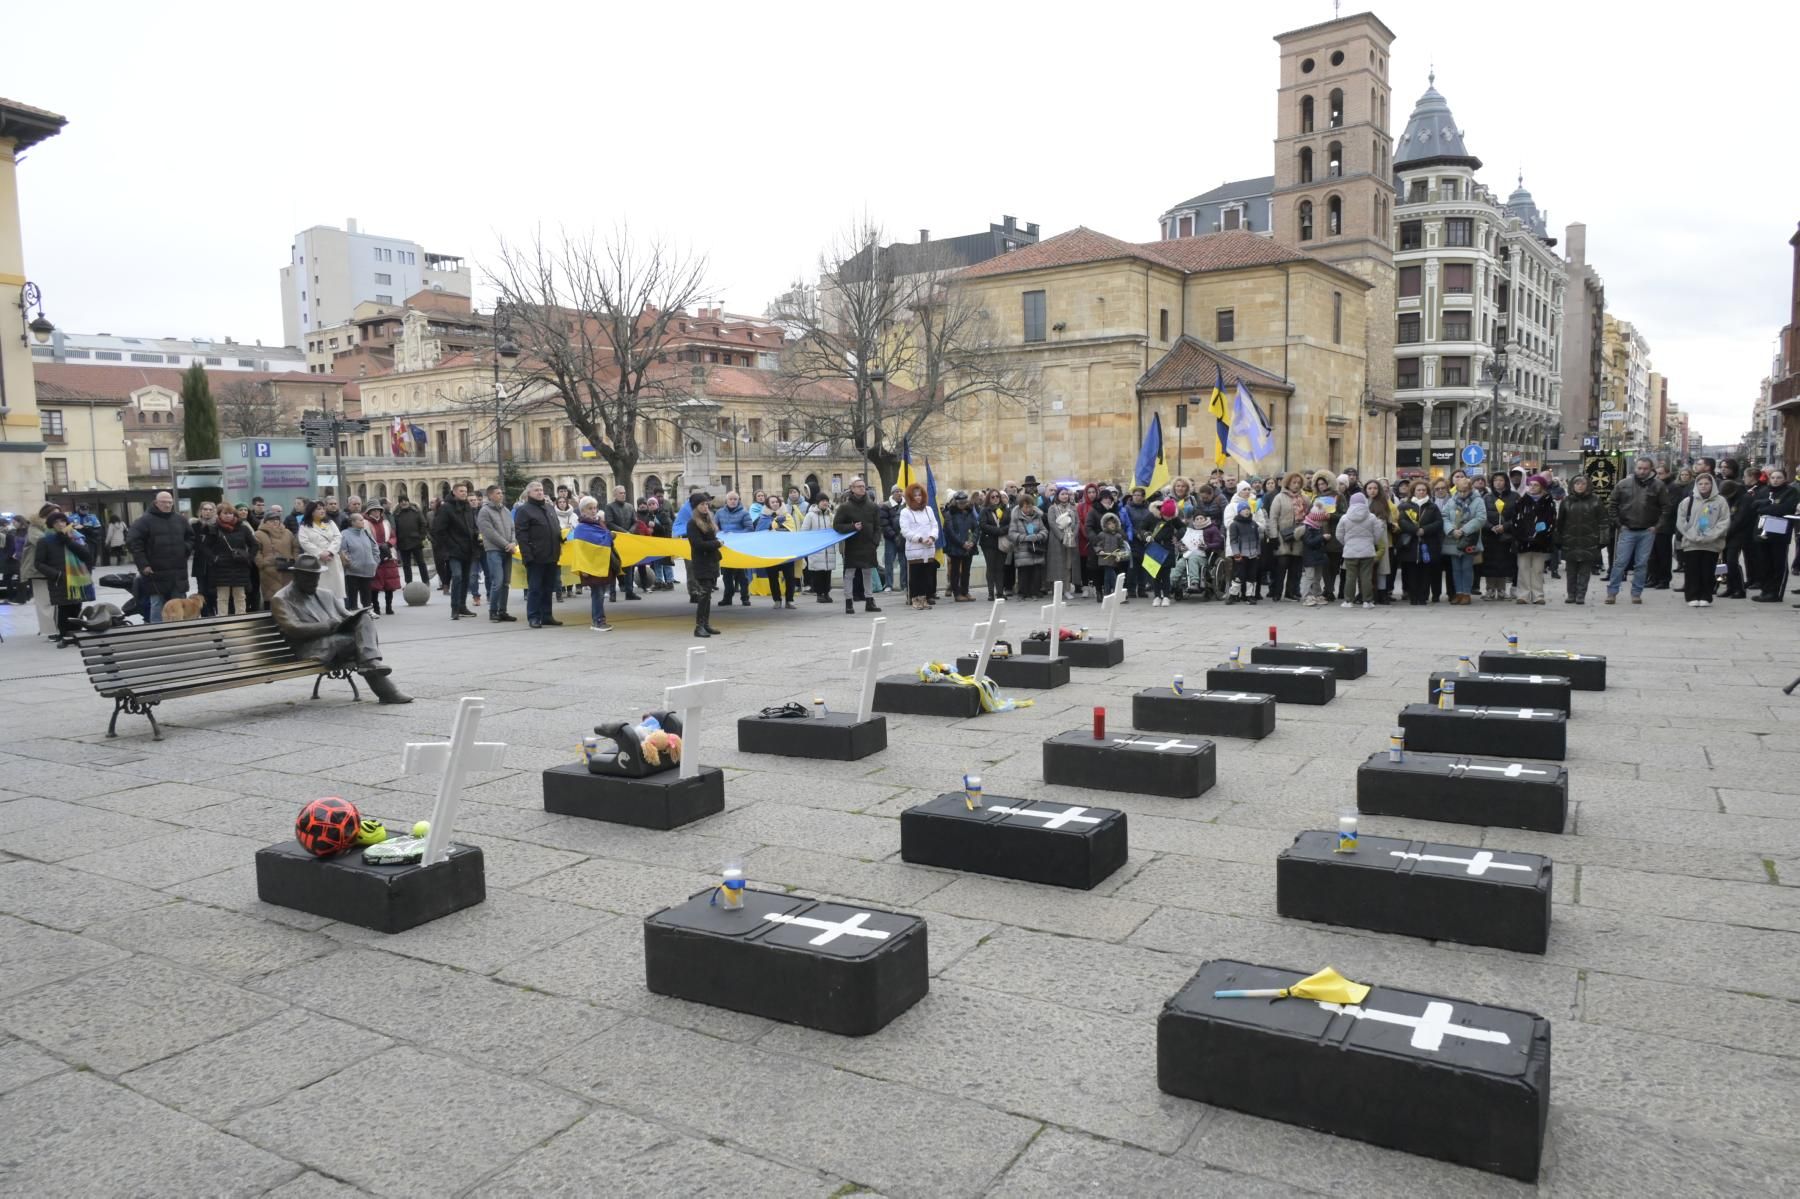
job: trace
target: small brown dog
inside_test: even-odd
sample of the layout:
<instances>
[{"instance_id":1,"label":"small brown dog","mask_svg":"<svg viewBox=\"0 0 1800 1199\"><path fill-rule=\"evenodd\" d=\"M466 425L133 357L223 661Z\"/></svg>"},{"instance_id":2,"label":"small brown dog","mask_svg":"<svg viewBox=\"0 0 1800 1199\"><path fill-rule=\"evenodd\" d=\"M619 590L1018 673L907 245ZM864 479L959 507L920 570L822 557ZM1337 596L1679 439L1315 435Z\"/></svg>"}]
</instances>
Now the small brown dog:
<instances>
[{"instance_id":1,"label":"small brown dog","mask_svg":"<svg viewBox=\"0 0 1800 1199\"><path fill-rule=\"evenodd\" d=\"M204 598L200 596L172 598L165 601L162 610L162 622L167 623L199 619L204 605Z\"/></svg>"}]
</instances>

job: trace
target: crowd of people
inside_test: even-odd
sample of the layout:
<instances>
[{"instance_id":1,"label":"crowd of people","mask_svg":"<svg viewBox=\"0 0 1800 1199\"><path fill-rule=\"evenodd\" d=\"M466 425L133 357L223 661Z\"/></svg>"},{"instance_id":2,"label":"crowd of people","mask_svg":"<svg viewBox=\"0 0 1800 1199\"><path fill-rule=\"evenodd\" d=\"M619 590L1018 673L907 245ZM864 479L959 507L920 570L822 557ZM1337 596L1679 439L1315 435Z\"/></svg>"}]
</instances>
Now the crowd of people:
<instances>
[{"instance_id":1,"label":"crowd of people","mask_svg":"<svg viewBox=\"0 0 1800 1199\"><path fill-rule=\"evenodd\" d=\"M523 564L525 619L531 628L557 626L556 602L586 593L590 628L609 632L606 604L676 589L676 567L666 556L624 567L609 553L588 557L572 580L558 565L571 534L605 549L622 533L687 539L685 582L699 637L717 636L712 607L750 606L759 575L772 605L792 610L802 590L824 605L840 585L845 612L877 612L876 594L904 589L913 609L973 601L977 563L987 598L1040 599L1060 582L1067 597L1101 600L1122 578L1127 602L1282 602L1367 608L1390 604L1546 603L1549 580L1562 580L1564 603L1585 604L1592 578L1604 577L1604 603L1670 587L1679 573L1687 605L1706 608L1717 598L1778 602L1785 594L1800 489L1777 467L1746 477L1730 458L1673 469L1644 456L1602 496L1584 474L1455 471L1448 478L1362 479L1356 469L1238 478L1217 469L1204 481L1181 478L1156 491L1102 481L1045 487L1032 475L993 488L950 491L937 506L918 483L879 498L859 476L836 497L820 492L691 493L678 511L662 494L632 500L617 486L608 501L533 482L511 501L498 485L479 495L460 484L428 507L349 496L294 500L292 509L205 501L183 514L166 491L134 522L45 504L34 517L13 517L0 550L0 602L18 603L30 587L46 634L66 644L93 595L96 569L129 561L138 611L155 624L169 600L197 595L202 617L259 611L291 580L293 563L307 554L321 567L321 585L353 608L393 615L395 593L416 579L448 596L451 620L481 616L510 624L512 562ZM844 540L797 560L759 569L721 565L725 537L763 530L840 533Z\"/></svg>"}]
</instances>

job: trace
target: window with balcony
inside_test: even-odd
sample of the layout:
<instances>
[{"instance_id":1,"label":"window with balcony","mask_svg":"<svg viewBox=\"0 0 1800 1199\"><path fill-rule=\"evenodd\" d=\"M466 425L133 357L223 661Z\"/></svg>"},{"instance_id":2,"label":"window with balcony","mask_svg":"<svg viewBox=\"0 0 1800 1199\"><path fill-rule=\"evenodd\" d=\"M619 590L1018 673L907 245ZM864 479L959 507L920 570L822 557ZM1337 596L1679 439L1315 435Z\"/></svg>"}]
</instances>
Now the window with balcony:
<instances>
[{"instance_id":1,"label":"window with balcony","mask_svg":"<svg viewBox=\"0 0 1800 1199\"><path fill-rule=\"evenodd\" d=\"M1415 358L1404 358L1397 361L1396 385L1400 390L1416 389L1420 386L1419 359Z\"/></svg>"},{"instance_id":2,"label":"window with balcony","mask_svg":"<svg viewBox=\"0 0 1800 1199\"><path fill-rule=\"evenodd\" d=\"M1467 263L1445 264L1444 271L1444 289L1447 294L1469 294L1472 290L1473 266Z\"/></svg>"},{"instance_id":3,"label":"window with balcony","mask_svg":"<svg viewBox=\"0 0 1800 1199\"><path fill-rule=\"evenodd\" d=\"M1429 181L1424 179L1414 179L1408 184L1407 203L1423 203L1429 200Z\"/></svg>"},{"instance_id":4,"label":"window with balcony","mask_svg":"<svg viewBox=\"0 0 1800 1199\"><path fill-rule=\"evenodd\" d=\"M1398 272L1398 296L1403 297L1419 297L1422 292L1423 267L1417 265L1402 267Z\"/></svg>"},{"instance_id":5,"label":"window with balcony","mask_svg":"<svg viewBox=\"0 0 1800 1199\"><path fill-rule=\"evenodd\" d=\"M1447 357L1442 360L1441 369L1441 384L1446 387L1468 386L1471 382L1470 369L1470 358L1465 357Z\"/></svg>"},{"instance_id":6,"label":"window with balcony","mask_svg":"<svg viewBox=\"0 0 1800 1199\"><path fill-rule=\"evenodd\" d=\"M1398 344L1418 344L1421 340L1421 331L1422 323L1420 314L1416 312L1401 314L1398 318L1396 340Z\"/></svg>"},{"instance_id":7,"label":"window with balcony","mask_svg":"<svg viewBox=\"0 0 1800 1199\"><path fill-rule=\"evenodd\" d=\"M761 442L763 434L763 422L761 418L747 418L746 423L746 431L747 441L754 444Z\"/></svg>"},{"instance_id":8,"label":"window with balcony","mask_svg":"<svg viewBox=\"0 0 1800 1199\"><path fill-rule=\"evenodd\" d=\"M45 440L53 444L60 443L64 440L64 413L60 410L44 409L39 411L41 433Z\"/></svg>"},{"instance_id":9,"label":"window with balcony","mask_svg":"<svg viewBox=\"0 0 1800 1199\"><path fill-rule=\"evenodd\" d=\"M1474 222L1472 218L1447 218L1446 223L1446 245L1450 247L1472 247L1474 243Z\"/></svg>"},{"instance_id":10,"label":"window with balcony","mask_svg":"<svg viewBox=\"0 0 1800 1199\"><path fill-rule=\"evenodd\" d=\"M1459 181L1453 177L1447 177L1439 179L1439 200L1454 200L1459 198Z\"/></svg>"},{"instance_id":11,"label":"window with balcony","mask_svg":"<svg viewBox=\"0 0 1800 1199\"><path fill-rule=\"evenodd\" d=\"M539 431L539 461L550 461L554 459L554 430L548 427L542 427Z\"/></svg>"},{"instance_id":12,"label":"window with balcony","mask_svg":"<svg viewBox=\"0 0 1800 1199\"><path fill-rule=\"evenodd\" d=\"M1026 343L1046 341L1046 294L1043 290L1023 292L1022 309L1024 336Z\"/></svg>"},{"instance_id":13,"label":"window with balcony","mask_svg":"<svg viewBox=\"0 0 1800 1199\"><path fill-rule=\"evenodd\" d=\"M1443 320L1443 340L1457 342L1470 340L1471 332L1471 315L1467 312L1445 313Z\"/></svg>"},{"instance_id":14,"label":"window with balcony","mask_svg":"<svg viewBox=\"0 0 1800 1199\"><path fill-rule=\"evenodd\" d=\"M435 438L436 461L440 464L448 463L449 459L447 444L447 432L441 429L436 431Z\"/></svg>"},{"instance_id":15,"label":"window with balcony","mask_svg":"<svg viewBox=\"0 0 1800 1199\"><path fill-rule=\"evenodd\" d=\"M1220 343L1231 343L1235 337L1235 309L1221 309L1216 311L1216 341Z\"/></svg>"},{"instance_id":16,"label":"window with balcony","mask_svg":"<svg viewBox=\"0 0 1800 1199\"><path fill-rule=\"evenodd\" d=\"M458 429L458 441L457 446L458 460L464 462L470 461L470 431L466 428Z\"/></svg>"},{"instance_id":17,"label":"window with balcony","mask_svg":"<svg viewBox=\"0 0 1800 1199\"><path fill-rule=\"evenodd\" d=\"M1399 229L1399 242L1398 249L1403 250L1418 250L1424 248L1423 222L1417 220L1401 222Z\"/></svg>"},{"instance_id":18,"label":"window with balcony","mask_svg":"<svg viewBox=\"0 0 1800 1199\"><path fill-rule=\"evenodd\" d=\"M58 458L45 458L46 482L49 489L59 491L68 489L69 484L69 472L67 459Z\"/></svg>"}]
</instances>

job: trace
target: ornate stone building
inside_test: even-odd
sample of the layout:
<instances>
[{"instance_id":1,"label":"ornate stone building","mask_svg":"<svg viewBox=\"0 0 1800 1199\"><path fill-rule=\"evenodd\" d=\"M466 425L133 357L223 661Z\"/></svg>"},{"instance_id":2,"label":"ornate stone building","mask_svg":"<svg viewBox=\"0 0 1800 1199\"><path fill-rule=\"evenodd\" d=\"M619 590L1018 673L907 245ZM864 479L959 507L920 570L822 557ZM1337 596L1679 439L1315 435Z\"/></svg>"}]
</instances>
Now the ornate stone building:
<instances>
[{"instance_id":1,"label":"ornate stone building","mask_svg":"<svg viewBox=\"0 0 1800 1199\"><path fill-rule=\"evenodd\" d=\"M1461 446L1479 440L1495 468L1517 464L1541 465L1561 434L1561 310L1566 274L1532 196L1522 185L1503 203L1474 177L1482 162L1468 150L1434 76L1394 149L1396 303L1394 322L1395 393L1400 402L1397 468L1404 472L1451 473ZM1492 370L1498 353L1505 362L1497 404Z\"/></svg>"}]
</instances>

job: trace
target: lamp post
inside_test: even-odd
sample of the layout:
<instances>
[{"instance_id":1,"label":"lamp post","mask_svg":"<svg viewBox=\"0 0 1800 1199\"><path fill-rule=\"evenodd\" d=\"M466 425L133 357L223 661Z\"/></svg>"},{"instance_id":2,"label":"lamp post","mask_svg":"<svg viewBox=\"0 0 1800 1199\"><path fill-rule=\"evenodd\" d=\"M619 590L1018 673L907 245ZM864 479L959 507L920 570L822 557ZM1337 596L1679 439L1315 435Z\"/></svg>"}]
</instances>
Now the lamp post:
<instances>
[{"instance_id":1,"label":"lamp post","mask_svg":"<svg viewBox=\"0 0 1800 1199\"><path fill-rule=\"evenodd\" d=\"M493 375L495 422L494 427L496 464L496 483L504 488L504 464L502 443L503 411L505 396L504 386L501 380L501 360L505 359L510 366L519 356L519 348L511 338L510 309L504 300L496 300L493 318L493 338L494 342Z\"/></svg>"},{"instance_id":2,"label":"lamp post","mask_svg":"<svg viewBox=\"0 0 1800 1199\"><path fill-rule=\"evenodd\" d=\"M1497 347L1485 370L1492 387L1492 397L1487 422L1484 455L1489 461L1489 472L1493 470L1493 457L1498 454L1500 447L1498 422L1500 418L1503 399L1501 390L1508 386L1506 376L1506 355L1503 349Z\"/></svg>"},{"instance_id":3,"label":"lamp post","mask_svg":"<svg viewBox=\"0 0 1800 1199\"><path fill-rule=\"evenodd\" d=\"M35 283L26 280L21 287L18 307L21 315L21 344L28 347L33 339L39 344L47 343L54 331L54 325L44 316L41 291ZM29 313L32 307L36 307L37 315L33 319Z\"/></svg>"}]
</instances>

